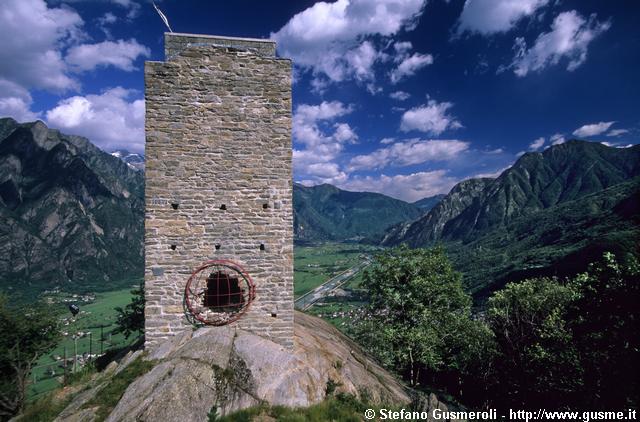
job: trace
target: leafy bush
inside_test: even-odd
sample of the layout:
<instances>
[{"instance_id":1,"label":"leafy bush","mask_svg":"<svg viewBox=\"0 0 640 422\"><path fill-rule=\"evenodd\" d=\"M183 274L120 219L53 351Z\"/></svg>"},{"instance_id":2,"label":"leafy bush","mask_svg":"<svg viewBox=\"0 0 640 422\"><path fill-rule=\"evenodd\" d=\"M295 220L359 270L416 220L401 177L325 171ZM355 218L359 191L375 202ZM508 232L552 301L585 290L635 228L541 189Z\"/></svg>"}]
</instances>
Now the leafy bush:
<instances>
[{"instance_id":1,"label":"leafy bush","mask_svg":"<svg viewBox=\"0 0 640 422\"><path fill-rule=\"evenodd\" d=\"M588 271L577 276L573 281L581 291L580 298L571 306L568 317L570 326L574 336L576 346L580 351L580 361L583 372L584 385L580 394L590 406L604 409L611 408L629 408L638 406L640 394L640 266L636 257L630 256L620 263L612 253L605 253L601 261L590 265Z\"/></svg>"},{"instance_id":2,"label":"leafy bush","mask_svg":"<svg viewBox=\"0 0 640 422\"><path fill-rule=\"evenodd\" d=\"M496 337L499 353L495 362L497 384L493 401L504 406L537 407L544 404L547 408L578 407L606 409L634 407L638 405L640 369L640 271L637 259L630 256L621 264L612 253L605 253L600 261L590 264L587 271L562 282L555 279L539 278L508 285L489 300L488 321Z\"/></svg>"},{"instance_id":3,"label":"leafy bush","mask_svg":"<svg viewBox=\"0 0 640 422\"><path fill-rule=\"evenodd\" d=\"M377 256L371 269L365 273L362 285L368 291L370 299L367 315L355 330L357 338L386 365L405 376L414 387L423 382L443 382L455 384L458 391L464 377L477 368L479 363L492 348L491 334L483 324L471 318L471 297L463 291L460 273L455 272L441 248L427 249L411 249L400 247L385 252Z\"/></svg>"},{"instance_id":4,"label":"leafy bush","mask_svg":"<svg viewBox=\"0 0 640 422\"><path fill-rule=\"evenodd\" d=\"M496 395L502 401L521 408L538 403L546 403L551 406L559 398L566 399L565 394L576 391L580 384L581 374L577 349L573 343L573 337L566 318L568 307L579 295L574 286L560 284L557 279L541 278L509 284L502 290L495 293L488 303L487 319L496 339L499 352L495 360Z\"/></svg>"},{"instance_id":5,"label":"leafy bush","mask_svg":"<svg viewBox=\"0 0 640 422\"><path fill-rule=\"evenodd\" d=\"M612 253L605 253L600 261L590 264L586 272L563 279L541 277L508 284L489 299L486 308L472 318L469 297L462 289L459 274L455 272L441 249L409 249L402 247L382 253L364 277L363 286L369 290L370 304L366 315L354 330L358 340L388 368L396 371L414 386L424 389L426 384L442 389L468 405L501 408L560 408L620 409L637 407L640 391L640 264L632 255L620 263Z\"/></svg>"},{"instance_id":6,"label":"leafy bush","mask_svg":"<svg viewBox=\"0 0 640 422\"><path fill-rule=\"evenodd\" d=\"M145 299L144 282L141 282L138 288L131 291L132 297L131 302L125 308L117 307L115 309L118 314L116 322L117 326L113 333L123 333L127 340L131 334L136 333L142 334L144 331L144 326L145 322L144 317Z\"/></svg>"},{"instance_id":7,"label":"leafy bush","mask_svg":"<svg viewBox=\"0 0 640 422\"><path fill-rule=\"evenodd\" d=\"M49 312L49 307L43 303L36 302L29 305L11 306L6 297L0 295L0 417L10 417L20 412L24 409L29 376L32 367L40 356L55 346L59 337L58 322L56 317Z\"/></svg>"}]
</instances>

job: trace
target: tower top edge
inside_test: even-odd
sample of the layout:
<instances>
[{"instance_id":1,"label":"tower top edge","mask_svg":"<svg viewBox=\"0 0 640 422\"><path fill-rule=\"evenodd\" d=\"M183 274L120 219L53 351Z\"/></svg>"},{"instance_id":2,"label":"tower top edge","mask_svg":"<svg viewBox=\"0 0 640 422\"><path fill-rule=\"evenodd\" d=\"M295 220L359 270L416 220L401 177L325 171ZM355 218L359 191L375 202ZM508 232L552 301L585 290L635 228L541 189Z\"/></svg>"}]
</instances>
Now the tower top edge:
<instances>
[{"instance_id":1,"label":"tower top edge","mask_svg":"<svg viewBox=\"0 0 640 422\"><path fill-rule=\"evenodd\" d=\"M185 50L192 47L201 46L207 46L226 47L249 51L264 57L276 57L276 42L272 40L268 39L247 38L212 35L189 34L181 33L172 33L164 32L165 50L165 59L171 59Z\"/></svg>"},{"instance_id":2,"label":"tower top edge","mask_svg":"<svg viewBox=\"0 0 640 422\"><path fill-rule=\"evenodd\" d=\"M256 38L244 37L238 37L218 35L196 34L188 33L164 32L165 38L173 37L188 38L201 39L222 40L224 40L254 42L274 44L277 43L273 40L269 39Z\"/></svg>"}]
</instances>

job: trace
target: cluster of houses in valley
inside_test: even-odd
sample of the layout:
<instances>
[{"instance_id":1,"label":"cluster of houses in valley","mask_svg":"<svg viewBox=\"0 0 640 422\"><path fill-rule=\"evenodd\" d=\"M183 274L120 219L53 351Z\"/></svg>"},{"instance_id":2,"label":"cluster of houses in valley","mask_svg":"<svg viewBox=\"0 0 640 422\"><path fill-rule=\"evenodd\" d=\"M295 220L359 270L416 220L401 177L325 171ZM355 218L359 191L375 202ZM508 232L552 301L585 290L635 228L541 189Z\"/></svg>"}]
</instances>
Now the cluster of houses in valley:
<instances>
[{"instance_id":1,"label":"cluster of houses in valley","mask_svg":"<svg viewBox=\"0 0 640 422\"><path fill-rule=\"evenodd\" d=\"M360 320L364 315L365 311L363 307L350 307L347 309L333 309L329 311L325 312L319 312L315 315L324 319L341 319L345 320L339 325L346 325L347 321ZM329 305L326 303L319 303L315 305L321 307L324 305Z\"/></svg>"}]
</instances>

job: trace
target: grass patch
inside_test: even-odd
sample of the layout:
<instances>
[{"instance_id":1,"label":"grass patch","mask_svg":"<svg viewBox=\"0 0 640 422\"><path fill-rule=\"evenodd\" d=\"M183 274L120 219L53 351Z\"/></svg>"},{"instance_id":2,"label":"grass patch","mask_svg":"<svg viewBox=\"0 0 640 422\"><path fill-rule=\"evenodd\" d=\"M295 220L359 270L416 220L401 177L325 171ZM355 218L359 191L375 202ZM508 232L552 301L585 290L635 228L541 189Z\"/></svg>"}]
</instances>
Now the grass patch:
<instances>
[{"instance_id":1,"label":"grass patch","mask_svg":"<svg viewBox=\"0 0 640 422\"><path fill-rule=\"evenodd\" d=\"M67 385L74 385L84 383L88 381L98 372L94 364L88 364L76 372L68 375L67 380Z\"/></svg>"},{"instance_id":2,"label":"grass patch","mask_svg":"<svg viewBox=\"0 0 640 422\"><path fill-rule=\"evenodd\" d=\"M64 399L56 399L56 393L52 392L34 402L29 404L25 410L17 419L18 421L39 422L49 422L54 420L68 405L71 401L72 397L67 397Z\"/></svg>"},{"instance_id":3,"label":"grass patch","mask_svg":"<svg viewBox=\"0 0 640 422\"><path fill-rule=\"evenodd\" d=\"M147 361L139 357L111 379L108 384L99 391L94 398L85 404L82 408L90 408L98 406L99 408L96 413L96 417L95 421L104 421L115 407L127 388L134 380L143 375L153 368L155 362L151 361Z\"/></svg>"},{"instance_id":4,"label":"grass patch","mask_svg":"<svg viewBox=\"0 0 640 422\"><path fill-rule=\"evenodd\" d=\"M19 421L40 422L46 422L53 421L69 404L77 393L84 390L77 391L73 394L59 395L60 390L56 390L48 393L36 400L28 403L24 411L18 418ZM84 384L88 384L97 371L93 365L88 365L77 372L69 375L67 381L67 385L72 387Z\"/></svg>"},{"instance_id":5,"label":"grass patch","mask_svg":"<svg viewBox=\"0 0 640 422\"><path fill-rule=\"evenodd\" d=\"M118 306L125 307L131 300L131 288L97 294L95 302L87 304L79 304L81 311L76 318L70 319L70 314L66 308L59 304L53 305L63 309L60 317L65 317L69 323L60 327L65 334L58 345L40 358L32 371L31 376L34 381L29 385L28 395L31 400L35 398L60 387L59 379L64 373L63 364L61 359L66 353L67 357L72 357L76 349L79 356L91 354L95 355L113 348L125 347L135 341L135 336L126 340L122 334L112 334L115 324L117 314L114 308ZM72 339L72 335L79 332L85 333L76 342ZM68 367L68 374L72 373L69 362ZM104 334L104 341L101 342L101 334Z\"/></svg>"},{"instance_id":6,"label":"grass patch","mask_svg":"<svg viewBox=\"0 0 640 422\"><path fill-rule=\"evenodd\" d=\"M365 410L371 408L377 409L379 406L373 406L362 401L351 395L345 394L339 394L334 397L329 398L321 403L304 408L293 408L281 406L270 406L266 404L245 409L219 418L214 408L210 414L209 422L247 422L269 418L285 422L303 422L307 421L316 422L344 421L345 422L358 422L362 421ZM395 407L390 407L380 406L390 409Z\"/></svg>"}]
</instances>

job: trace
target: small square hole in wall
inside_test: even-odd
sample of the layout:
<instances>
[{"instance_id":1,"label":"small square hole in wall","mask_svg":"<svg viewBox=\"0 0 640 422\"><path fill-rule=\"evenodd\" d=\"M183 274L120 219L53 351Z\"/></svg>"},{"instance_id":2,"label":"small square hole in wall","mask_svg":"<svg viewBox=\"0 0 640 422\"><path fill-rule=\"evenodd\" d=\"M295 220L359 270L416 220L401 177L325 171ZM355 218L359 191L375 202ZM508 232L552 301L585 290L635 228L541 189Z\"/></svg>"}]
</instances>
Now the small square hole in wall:
<instances>
[{"instance_id":1,"label":"small square hole in wall","mask_svg":"<svg viewBox=\"0 0 640 422\"><path fill-rule=\"evenodd\" d=\"M170 249L175 250L176 250L177 246L176 244L171 244L170 247Z\"/></svg>"},{"instance_id":2,"label":"small square hole in wall","mask_svg":"<svg viewBox=\"0 0 640 422\"><path fill-rule=\"evenodd\" d=\"M220 210L227 210L227 208L226 204L222 204L220 207Z\"/></svg>"},{"instance_id":3,"label":"small square hole in wall","mask_svg":"<svg viewBox=\"0 0 640 422\"><path fill-rule=\"evenodd\" d=\"M277 317L277 313L275 312L271 312L271 317L275 318Z\"/></svg>"},{"instance_id":4,"label":"small square hole in wall","mask_svg":"<svg viewBox=\"0 0 640 422\"><path fill-rule=\"evenodd\" d=\"M263 209L268 209L269 207L268 203L264 203L262 206Z\"/></svg>"},{"instance_id":5,"label":"small square hole in wall","mask_svg":"<svg viewBox=\"0 0 640 422\"><path fill-rule=\"evenodd\" d=\"M259 247L260 250L263 251L265 250L265 246L262 242Z\"/></svg>"},{"instance_id":6,"label":"small square hole in wall","mask_svg":"<svg viewBox=\"0 0 640 422\"><path fill-rule=\"evenodd\" d=\"M174 210L177 210L179 207L179 203L175 202L173 202L172 201L171 206Z\"/></svg>"},{"instance_id":7,"label":"small square hole in wall","mask_svg":"<svg viewBox=\"0 0 640 422\"><path fill-rule=\"evenodd\" d=\"M216 244L215 246L215 250L220 250L221 246L220 244Z\"/></svg>"}]
</instances>

